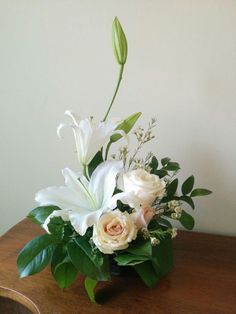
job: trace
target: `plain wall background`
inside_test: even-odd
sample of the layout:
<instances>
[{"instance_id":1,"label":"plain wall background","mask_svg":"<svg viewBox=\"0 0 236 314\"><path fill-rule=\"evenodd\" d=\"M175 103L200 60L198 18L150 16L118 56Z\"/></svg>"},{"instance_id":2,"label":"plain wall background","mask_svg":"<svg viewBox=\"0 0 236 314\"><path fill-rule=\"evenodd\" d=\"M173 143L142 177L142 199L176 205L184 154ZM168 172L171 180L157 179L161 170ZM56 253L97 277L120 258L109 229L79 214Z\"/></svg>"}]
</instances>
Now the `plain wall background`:
<instances>
[{"instance_id":1,"label":"plain wall background","mask_svg":"<svg viewBox=\"0 0 236 314\"><path fill-rule=\"evenodd\" d=\"M195 230L214 233L236 235L236 202L235 198L236 178L235 168L236 158L236 1L224 0L180 0L176 1L160 0L118 0L49 0L0 0L0 101L1 111L0 134L0 169L1 179L0 234L23 218L35 206L34 195L39 189L52 185L64 184L61 169L68 166L76 170L77 164L72 133L65 130L65 139L61 142L56 135L56 126L65 119L64 114L65 109L72 109L82 117L93 115L101 119L104 115L113 92L117 78L118 70L111 48L111 25L114 17L118 15L127 36L129 45L129 55L120 92L110 116L125 117L136 111L143 111L143 117L140 123L146 123L150 117L157 116L156 141L150 147L158 157L168 156L181 163L182 168L179 177L183 179L192 174L196 176L196 184L210 189L215 193L208 197L196 199L196 208L194 215L196 222Z\"/></svg>"}]
</instances>

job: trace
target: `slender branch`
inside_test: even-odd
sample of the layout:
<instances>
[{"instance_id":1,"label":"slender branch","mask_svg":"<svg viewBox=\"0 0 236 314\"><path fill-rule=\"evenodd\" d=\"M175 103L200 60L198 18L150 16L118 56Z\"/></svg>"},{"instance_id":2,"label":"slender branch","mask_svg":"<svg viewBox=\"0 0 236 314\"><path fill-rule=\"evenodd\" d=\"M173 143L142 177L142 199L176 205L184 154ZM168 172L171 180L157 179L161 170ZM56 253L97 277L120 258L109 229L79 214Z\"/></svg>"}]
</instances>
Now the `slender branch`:
<instances>
[{"instance_id":1,"label":"slender branch","mask_svg":"<svg viewBox=\"0 0 236 314\"><path fill-rule=\"evenodd\" d=\"M123 63L120 67L119 75L117 85L113 96L111 102L104 118L103 121L106 121L108 115L111 109L117 94L122 78L124 67Z\"/></svg>"}]
</instances>

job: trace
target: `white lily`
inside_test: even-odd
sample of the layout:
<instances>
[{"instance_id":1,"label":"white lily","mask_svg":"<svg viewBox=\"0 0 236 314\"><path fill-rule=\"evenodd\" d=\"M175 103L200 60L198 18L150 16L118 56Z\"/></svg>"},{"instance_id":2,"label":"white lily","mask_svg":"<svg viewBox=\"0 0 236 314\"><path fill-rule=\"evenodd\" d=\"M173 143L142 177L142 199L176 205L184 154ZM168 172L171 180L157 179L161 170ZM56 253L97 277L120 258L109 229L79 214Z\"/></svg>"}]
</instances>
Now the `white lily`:
<instances>
[{"instance_id":1,"label":"white lily","mask_svg":"<svg viewBox=\"0 0 236 314\"><path fill-rule=\"evenodd\" d=\"M96 168L89 181L82 175L78 176L75 172L66 167L62 172L65 179L65 186L55 187L49 187L38 192L36 195L35 199L41 206L46 205L55 205L63 209L55 211L45 221L44 227L48 232L47 225L52 217L59 216L66 221L70 221L77 233L83 236L86 232L87 228L95 224L103 213L111 210L116 207L117 193L115 199L113 196L114 190L116 186L116 178L118 173L122 171L123 165L122 161L105 161Z\"/></svg>"},{"instance_id":2,"label":"white lily","mask_svg":"<svg viewBox=\"0 0 236 314\"><path fill-rule=\"evenodd\" d=\"M77 153L80 164L84 167L88 165L98 151L109 141L110 137L114 134L119 134L127 138L127 136L124 131L120 130L115 130L118 125L121 122L117 120L115 121L105 121L97 123L91 118L87 118L79 121L74 114L70 111L66 111L65 114L69 116L72 120L72 124L69 124L72 128L74 134L76 146ZM61 123L58 127L57 132L58 136L61 137L60 133L62 128L69 125L65 123Z\"/></svg>"}]
</instances>

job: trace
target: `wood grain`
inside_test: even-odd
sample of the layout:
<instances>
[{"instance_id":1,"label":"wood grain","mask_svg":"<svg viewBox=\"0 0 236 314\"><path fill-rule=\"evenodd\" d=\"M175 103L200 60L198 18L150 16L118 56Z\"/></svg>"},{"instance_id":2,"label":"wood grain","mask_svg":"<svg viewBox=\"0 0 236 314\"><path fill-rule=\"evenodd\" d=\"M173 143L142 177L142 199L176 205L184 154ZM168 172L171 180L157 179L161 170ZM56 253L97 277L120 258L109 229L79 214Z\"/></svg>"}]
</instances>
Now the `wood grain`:
<instances>
[{"instance_id":1,"label":"wood grain","mask_svg":"<svg viewBox=\"0 0 236 314\"><path fill-rule=\"evenodd\" d=\"M21 249L31 238L43 232L40 228L27 220L23 220L0 238L0 286L15 290L27 297L35 304L41 314L69 314L91 313L95 314L124 313L158 313L183 314L188 313L231 314L236 313L236 238L189 232L180 232L178 237L174 241L175 266L172 272L160 281L158 285L152 289L146 288L139 278L131 273L129 277L114 277L111 283L99 283L96 293L99 305L91 304L86 295L83 285L83 280L81 276L72 287L64 291L59 289L51 276L49 268L37 275L19 280L16 267L16 256Z\"/></svg>"}]
</instances>

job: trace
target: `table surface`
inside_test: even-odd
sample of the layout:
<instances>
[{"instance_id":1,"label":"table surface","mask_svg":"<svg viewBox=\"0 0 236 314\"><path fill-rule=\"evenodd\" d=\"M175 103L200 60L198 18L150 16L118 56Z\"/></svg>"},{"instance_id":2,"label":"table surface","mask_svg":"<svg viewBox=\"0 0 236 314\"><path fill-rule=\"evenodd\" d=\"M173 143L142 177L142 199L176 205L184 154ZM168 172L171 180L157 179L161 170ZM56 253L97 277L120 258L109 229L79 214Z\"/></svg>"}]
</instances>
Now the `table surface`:
<instances>
[{"instance_id":1,"label":"table surface","mask_svg":"<svg viewBox=\"0 0 236 314\"><path fill-rule=\"evenodd\" d=\"M42 230L31 222L25 219L10 230L0 238L0 286L9 288L21 293L33 302L38 309L40 314L47 314L114 313L168 313L173 314L196 313L229 314L236 313L236 237L221 236L192 232L180 232L174 240L174 250L175 262L173 270L152 289L147 288L137 276L126 277L113 277L112 282L99 283L96 289L96 296L101 304L92 304L87 297L83 284L83 278L79 278L73 286L63 291L59 289L51 275L49 267L41 273L30 277L19 279L16 267L17 254L25 244L35 236L41 234Z\"/></svg>"}]
</instances>

